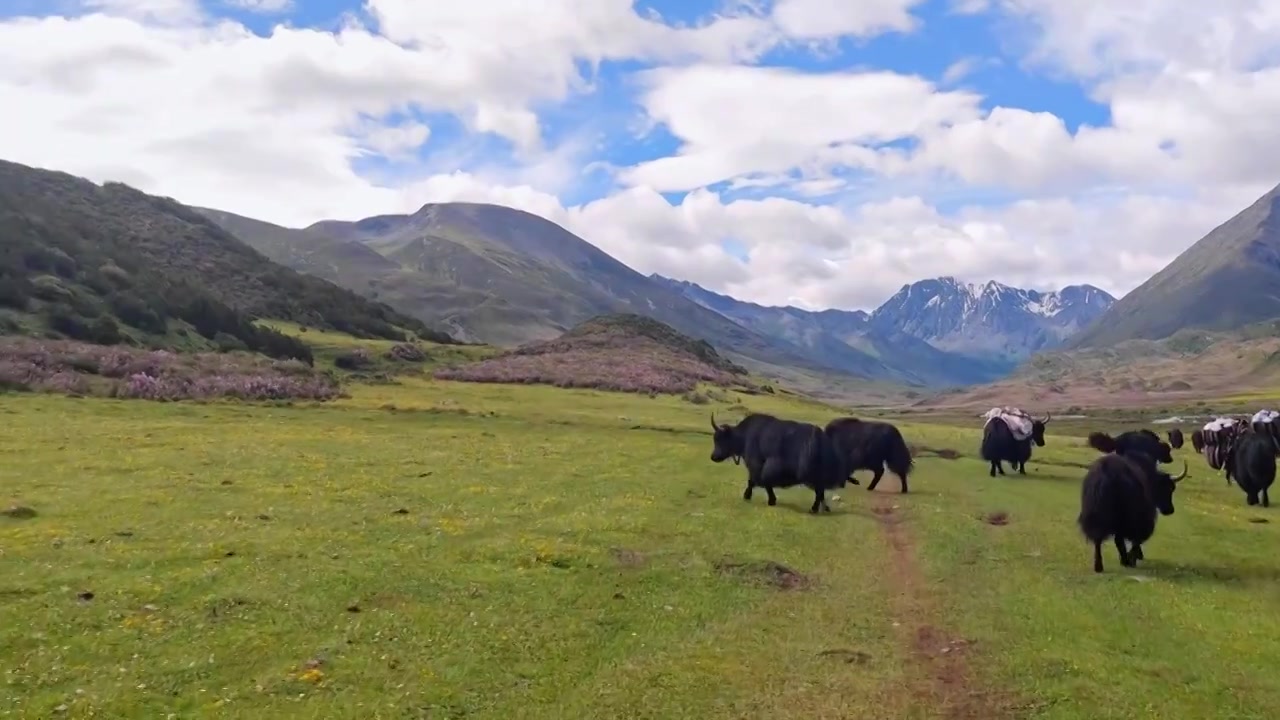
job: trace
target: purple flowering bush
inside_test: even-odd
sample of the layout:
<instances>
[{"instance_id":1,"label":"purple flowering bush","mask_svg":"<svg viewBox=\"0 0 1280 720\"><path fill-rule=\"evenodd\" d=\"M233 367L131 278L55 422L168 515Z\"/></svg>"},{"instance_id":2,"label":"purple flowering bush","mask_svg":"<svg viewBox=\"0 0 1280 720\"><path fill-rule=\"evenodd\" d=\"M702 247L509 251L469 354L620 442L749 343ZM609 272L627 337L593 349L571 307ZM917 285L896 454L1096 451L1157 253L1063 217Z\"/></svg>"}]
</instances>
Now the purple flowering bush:
<instances>
[{"instance_id":1,"label":"purple flowering bush","mask_svg":"<svg viewBox=\"0 0 1280 720\"><path fill-rule=\"evenodd\" d=\"M0 389L160 400L205 399L275 400L292 399L327 400L338 397L342 390L335 379L295 360L275 360L247 352L211 353L185 353L16 337L1 337L0 342Z\"/></svg>"},{"instance_id":2,"label":"purple flowering bush","mask_svg":"<svg viewBox=\"0 0 1280 720\"><path fill-rule=\"evenodd\" d=\"M436 378L469 382L498 383L546 384L567 388L585 388L629 392L678 394L692 391L700 381L722 386L740 384L742 379L734 374L708 364L694 355L644 337L613 337L574 338L573 342L555 341L527 346L475 363L435 371Z\"/></svg>"}]
</instances>

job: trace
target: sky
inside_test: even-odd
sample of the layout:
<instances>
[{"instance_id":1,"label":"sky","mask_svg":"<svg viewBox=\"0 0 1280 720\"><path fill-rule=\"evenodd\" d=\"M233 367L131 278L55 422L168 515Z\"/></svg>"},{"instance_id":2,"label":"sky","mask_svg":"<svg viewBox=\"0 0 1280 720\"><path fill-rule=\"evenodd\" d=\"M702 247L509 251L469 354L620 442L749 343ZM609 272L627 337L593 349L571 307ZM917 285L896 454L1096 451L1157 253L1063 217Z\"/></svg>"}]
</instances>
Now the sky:
<instances>
[{"instance_id":1,"label":"sky","mask_svg":"<svg viewBox=\"0 0 1280 720\"><path fill-rule=\"evenodd\" d=\"M938 275L1045 290L1085 282L1122 296L1194 242L1280 182L1280 3L1273 0L1125 0L466 0L0 0L0 158L106 181L298 228L318 220L413 212L427 202L477 201L518 207L558 223L643 273L658 272L756 303L872 310L906 283Z\"/></svg>"}]
</instances>

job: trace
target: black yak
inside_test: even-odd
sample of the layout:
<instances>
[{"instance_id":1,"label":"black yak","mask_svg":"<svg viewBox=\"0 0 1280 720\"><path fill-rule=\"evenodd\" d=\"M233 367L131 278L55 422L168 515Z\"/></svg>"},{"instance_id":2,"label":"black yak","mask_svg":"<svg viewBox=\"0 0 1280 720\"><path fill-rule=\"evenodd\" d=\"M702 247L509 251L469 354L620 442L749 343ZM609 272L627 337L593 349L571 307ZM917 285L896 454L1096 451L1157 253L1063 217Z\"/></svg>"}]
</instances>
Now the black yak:
<instances>
[{"instance_id":1,"label":"black yak","mask_svg":"<svg viewBox=\"0 0 1280 720\"><path fill-rule=\"evenodd\" d=\"M1191 433L1191 440L1194 451L1198 454L1202 452L1205 445L1203 429L1197 429Z\"/></svg>"},{"instance_id":2,"label":"black yak","mask_svg":"<svg viewBox=\"0 0 1280 720\"><path fill-rule=\"evenodd\" d=\"M751 413L735 426L715 424L713 412L711 418L714 445L710 460L717 463L732 457L735 463L745 462L748 474L743 500L751 500L754 486L765 488L769 506L777 505L774 488L804 485L814 490L814 501L809 511L816 514L820 508L830 513L824 495L826 491L846 485L849 472L835 445L820 427L812 424L780 419L766 414Z\"/></svg>"},{"instance_id":3,"label":"black yak","mask_svg":"<svg viewBox=\"0 0 1280 720\"><path fill-rule=\"evenodd\" d=\"M1099 432L1090 433L1088 437L1088 444L1100 452L1106 453L1129 454L1133 452L1142 452L1161 463L1169 463L1173 461L1170 445L1160 440L1158 435L1149 430L1141 429L1132 431L1127 431L1115 437Z\"/></svg>"},{"instance_id":4,"label":"black yak","mask_svg":"<svg viewBox=\"0 0 1280 720\"><path fill-rule=\"evenodd\" d=\"M990 463L990 476L994 477L997 473L1005 475L1002 462L1008 461L1021 474L1025 475L1025 462L1030 459L1032 442L1042 448L1045 444L1044 434L1051 416L1047 413L1043 420L1032 420L1030 436L1021 440L1017 439L1005 420L998 416L990 418L984 427L980 450L981 458Z\"/></svg>"},{"instance_id":5,"label":"black yak","mask_svg":"<svg viewBox=\"0 0 1280 720\"><path fill-rule=\"evenodd\" d=\"M1246 493L1247 503L1250 507L1260 503L1264 507L1269 507L1269 488L1274 482L1277 468L1275 440L1268 434L1246 432L1236 437L1227 456L1226 469L1229 478L1234 478L1235 482Z\"/></svg>"},{"instance_id":6,"label":"black yak","mask_svg":"<svg viewBox=\"0 0 1280 720\"><path fill-rule=\"evenodd\" d=\"M1181 449L1184 445L1184 436L1181 430L1177 428L1169 430L1167 434L1169 443L1172 449Z\"/></svg>"},{"instance_id":7,"label":"black yak","mask_svg":"<svg viewBox=\"0 0 1280 720\"><path fill-rule=\"evenodd\" d=\"M832 419L823 430L835 444L849 471L849 482L859 484L853 473L858 469L872 470L874 475L866 490L873 491L881 480L886 468L900 478L900 493L908 493L908 476L914 464L908 447L900 431L891 423L880 421L867 421L850 417Z\"/></svg>"},{"instance_id":8,"label":"black yak","mask_svg":"<svg viewBox=\"0 0 1280 720\"><path fill-rule=\"evenodd\" d=\"M1141 545L1153 537L1158 514L1170 515L1174 513L1173 496L1177 483L1187 475L1186 464L1181 475L1173 477L1159 470L1154 458L1139 451L1126 454L1106 453L1090 464L1083 481L1081 495L1081 509L1076 521L1083 534L1094 546L1094 572L1103 573L1101 546L1106 539L1113 538L1123 567L1134 567L1144 556ZM1132 547L1126 548L1126 540Z\"/></svg>"}]
</instances>

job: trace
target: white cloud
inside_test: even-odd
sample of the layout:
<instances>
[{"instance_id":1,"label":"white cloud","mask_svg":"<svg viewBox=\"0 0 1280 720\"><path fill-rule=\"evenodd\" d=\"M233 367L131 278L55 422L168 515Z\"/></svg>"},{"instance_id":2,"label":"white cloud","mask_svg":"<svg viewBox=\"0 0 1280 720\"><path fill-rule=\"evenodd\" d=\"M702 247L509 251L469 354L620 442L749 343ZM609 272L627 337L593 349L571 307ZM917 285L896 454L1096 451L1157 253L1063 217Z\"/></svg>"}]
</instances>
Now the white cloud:
<instances>
[{"instance_id":1,"label":"white cloud","mask_svg":"<svg viewBox=\"0 0 1280 720\"><path fill-rule=\"evenodd\" d=\"M879 167L879 155L864 146L915 137L945 124L979 117L978 96L965 92L939 92L925 79L888 72L846 72L818 75L777 68L701 65L645 72L641 80L648 88L641 101L650 117L664 126L683 143L679 154L642 163L622 174L624 183L649 185L661 191L686 190L753 173L779 173L798 166L816 174L838 165Z\"/></svg>"},{"instance_id":2,"label":"white cloud","mask_svg":"<svg viewBox=\"0 0 1280 720\"><path fill-rule=\"evenodd\" d=\"M627 0L454 3L367 0L370 28L351 20L337 33L280 25L263 38L232 22L204 16L195 0L82 0L90 15L0 21L0 157L102 179L117 179L188 202L290 224L413 210L428 201L470 200L509 204L560 222L639 270L683 277L758 302L873 307L906 282L938 274L1040 287L1088 281L1115 292L1127 291L1193 241L1280 181L1280 151L1270 119L1280 116L1280 4L1256 1L1066 5L1052 0L958 1L955 12L999 12L1034 30L1021 41L1035 66L1089 81L1092 96L1111 107L1111 125L1072 130L1053 113L1011 106L985 110L977 92L940 88L927 79L868 68L819 74L751 64L781 45L914 29L910 0L839 4L781 0L768 13L745 4L697 26L678 27L638 13ZM604 120L586 119L548 144L544 112L589 91L605 77L590 69L616 59L658 66L631 78L648 121L677 137L679 150L619 169L620 190L572 208L559 199L599 174L595 156ZM943 188L973 195L1004 193L1016 202L940 212L920 196L938 198ZM472 134L445 146L446 126L431 113L455 116ZM737 199L705 189L721 182L766 198ZM498 157L484 132L506 138L515 150ZM942 79L956 83L970 68L957 59ZM747 248L745 263L722 248L726 241ZM659 192L691 190L674 206ZM830 207L788 198L820 198L840 200Z\"/></svg>"},{"instance_id":3,"label":"white cloud","mask_svg":"<svg viewBox=\"0 0 1280 720\"><path fill-rule=\"evenodd\" d=\"M828 0L777 0L772 13L774 19L784 33L793 38L808 39L828 39L844 36L870 36L892 31L908 32L918 27L918 21L910 12L913 7L921 4L924 0L862 0L858 2L832 2Z\"/></svg>"},{"instance_id":4,"label":"white cloud","mask_svg":"<svg viewBox=\"0 0 1280 720\"><path fill-rule=\"evenodd\" d=\"M229 6L260 13L281 13L286 12L292 9L294 5L294 0L223 0L224 3Z\"/></svg>"}]
</instances>

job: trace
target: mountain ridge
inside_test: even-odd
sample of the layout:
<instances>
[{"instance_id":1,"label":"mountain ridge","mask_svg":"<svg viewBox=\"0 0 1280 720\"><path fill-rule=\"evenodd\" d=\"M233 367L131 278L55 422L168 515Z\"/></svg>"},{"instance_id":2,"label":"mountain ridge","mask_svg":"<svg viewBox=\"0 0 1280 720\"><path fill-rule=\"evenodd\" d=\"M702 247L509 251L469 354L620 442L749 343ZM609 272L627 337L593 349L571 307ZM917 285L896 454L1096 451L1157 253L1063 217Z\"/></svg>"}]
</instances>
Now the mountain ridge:
<instances>
[{"instance_id":1,"label":"mountain ridge","mask_svg":"<svg viewBox=\"0 0 1280 720\"><path fill-rule=\"evenodd\" d=\"M1103 347L1134 339L1160 340L1186 328L1225 331L1280 317L1280 184L1209 232L1154 275L1115 303L1109 310L1065 344L1068 349Z\"/></svg>"},{"instance_id":2,"label":"mountain ridge","mask_svg":"<svg viewBox=\"0 0 1280 720\"><path fill-rule=\"evenodd\" d=\"M252 323L257 318L288 320L369 338L404 339L406 329L437 342L455 342L421 322L320 278L298 272L275 263L203 215L170 198L148 194L118 182L98 184L68 173L0 160L0 306L5 306L0 333L40 335L47 334L107 344L126 342L162 347L249 349L310 359L303 343Z\"/></svg>"},{"instance_id":3,"label":"mountain ridge","mask_svg":"<svg viewBox=\"0 0 1280 720\"><path fill-rule=\"evenodd\" d=\"M300 267L332 264L337 253L353 254L352 243L375 252L391 262L394 268L372 268L339 280L346 287L387 302L402 311L449 328L457 337L509 347L554 339L582 321L600 315L627 313L646 314L687 334L705 340L757 373L821 391L834 386L860 391L865 383L923 384L916 378L850 347L835 361L816 358L791 342L765 336L699 304L641 274L553 222L524 211L483 203L429 203L413 213L381 215L354 221L323 220L296 230L212 210L202 210L212 219L244 234L241 238L270 256ZM314 257L323 248L324 258Z\"/></svg>"},{"instance_id":4,"label":"mountain ridge","mask_svg":"<svg viewBox=\"0 0 1280 720\"><path fill-rule=\"evenodd\" d=\"M932 385L962 385L988 382L1009 374L1020 361L1041 350L1055 347L1079 325L1081 317L1088 320L1112 300L1108 293L1090 285L1069 286L1058 291L1023 290L992 281L982 284L964 284L951 277L928 279L904 285L902 289L874 311L830 309L814 311L788 306L768 306L740 300L704 288L696 284L655 274L649 276L676 288L704 306L772 336L788 339L821 354L839 354L840 346L858 349L874 356L888 358ZM954 341L972 324L973 331L968 344ZM994 337L1001 341L1000 347L976 342ZM1010 353L1006 344L1012 334L1018 343Z\"/></svg>"}]
</instances>

